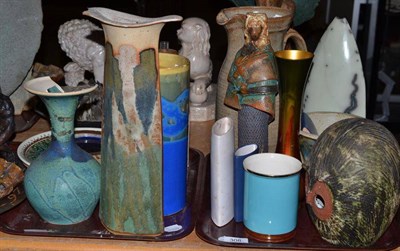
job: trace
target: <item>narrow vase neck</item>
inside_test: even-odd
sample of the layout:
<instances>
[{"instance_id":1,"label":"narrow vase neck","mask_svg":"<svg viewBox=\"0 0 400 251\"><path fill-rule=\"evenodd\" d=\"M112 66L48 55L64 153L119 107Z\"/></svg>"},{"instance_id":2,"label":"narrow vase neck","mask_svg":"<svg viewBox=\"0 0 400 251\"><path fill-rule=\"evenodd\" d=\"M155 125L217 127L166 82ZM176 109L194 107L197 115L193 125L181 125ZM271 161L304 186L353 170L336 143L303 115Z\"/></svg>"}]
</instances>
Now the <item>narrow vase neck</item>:
<instances>
[{"instance_id":1,"label":"narrow vase neck","mask_svg":"<svg viewBox=\"0 0 400 251\"><path fill-rule=\"evenodd\" d=\"M41 96L42 100L45 104L49 114L51 125L52 136L61 143L65 143L70 141L74 135L74 122L75 114L77 107L79 99L78 94L73 96L61 96L57 97Z\"/></svg>"}]
</instances>

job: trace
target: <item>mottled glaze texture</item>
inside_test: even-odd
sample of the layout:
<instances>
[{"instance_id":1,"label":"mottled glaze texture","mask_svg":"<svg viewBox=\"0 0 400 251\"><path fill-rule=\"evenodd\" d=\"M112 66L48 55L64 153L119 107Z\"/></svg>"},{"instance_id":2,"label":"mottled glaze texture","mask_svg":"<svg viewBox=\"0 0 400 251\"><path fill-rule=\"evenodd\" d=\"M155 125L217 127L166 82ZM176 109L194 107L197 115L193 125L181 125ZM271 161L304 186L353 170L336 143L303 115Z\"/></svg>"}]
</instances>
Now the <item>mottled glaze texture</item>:
<instances>
[{"instance_id":1,"label":"mottled glaze texture","mask_svg":"<svg viewBox=\"0 0 400 251\"><path fill-rule=\"evenodd\" d=\"M79 97L79 93L71 96L40 96L44 102L49 112L52 128L52 139L49 148L34 160L26 171L24 183L26 195L30 203L43 219L53 224L65 225L78 223L89 218L98 202L100 193L100 167L97 161L88 153L79 148L74 140L74 117Z\"/></svg>"},{"instance_id":2,"label":"mottled glaze texture","mask_svg":"<svg viewBox=\"0 0 400 251\"><path fill-rule=\"evenodd\" d=\"M330 243L344 247L367 247L374 244L384 233L391 223L398 209L400 201L400 150L397 140L385 127L373 121L362 118L349 118L337 122L327 128L318 138L310 156L309 165L305 166L309 178L306 186L307 200L307 206L311 219L322 238Z\"/></svg>"},{"instance_id":3,"label":"mottled glaze texture","mask_svg":"<svg viewBox=\"0 0 400 251\"><path fill-rule=\"evenodd\" d=\"M158 45L160 32L166 22L183 20L178 16L168 16L157 18L146 18L103 8L90 8L84 14L100 20L105 33L106 44L105 78L103 131L101 155L102 163L101 195L100 202L100 218L105 227L110 231L117 234L136 235L149 235L154 236L162 234L164 230L163 209L163 172L162 159L163 155L162 138L162 119L160 85Z\"/></svg>"},{"instance_id":4,"label":"mottled glaze texture","mask_svg":"<svg viewBox=\"0 0 400 251\"><path fill-rule=\"evenodd\" d=\"M102 221L110 230L125 233L161 233L163 228L162 207L162 158L160 106L157 89L157 69L155 63L155 49L150 49L140 53L141 64L125 70L122 58L118 59L112 55L112 45L107 42L106 47L105 80L105 91L102 148L102 168L100 214ZM124 74L132 76L131 85L124 81ZM124 54L128 58L136 58L136 56ZM127 46L126 53L134 49Z\"/></svg>"},{"instance_id":5,"label":"mottled glaze texture","mask_svg":"<svg viewBox=\"0 0 400 251\"><path fill-rule=\"evenodd\" d=\"M315 51L315 56L313 60L310 73L303 97L303 112L317 112L322 111L348 113L362 117L366 117L366 92L365 81L359 51L350 27L346 19L335 18L328 27L322 37Z\"/></svg>"}]
</instances>

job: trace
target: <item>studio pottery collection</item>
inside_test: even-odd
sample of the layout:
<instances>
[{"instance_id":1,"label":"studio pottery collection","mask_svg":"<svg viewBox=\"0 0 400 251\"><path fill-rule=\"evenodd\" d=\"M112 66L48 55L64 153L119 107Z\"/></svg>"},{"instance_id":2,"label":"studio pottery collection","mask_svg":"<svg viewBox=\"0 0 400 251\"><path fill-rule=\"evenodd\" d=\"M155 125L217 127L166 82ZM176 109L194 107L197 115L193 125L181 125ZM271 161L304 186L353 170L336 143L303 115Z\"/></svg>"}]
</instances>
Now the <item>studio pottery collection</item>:
<instances>
[{"instance_id":1,"label":"studio pottery collection","mask_svg":"<svg viewBox=\"0 0 400 251\"><path fill-rule=\"evenodd\" d=\"M194 179L190 168L189 139L189 107L193 91L210 85L212 65L209 53L209 26L200 18L186 18L177 34L184 47L179 53L159 53L159 35L165 23L183 21L182 17L175 15L153 18L142 17L105 8L90 8L82 14L100 22L105 39L104 47L99 46L104 72L95 76L103 76L103 95L100 162L76 144L74 118L80 96L95 91L98 85L86 85L82 87L61 87L48 77L37 78L24 83L25 89L42 100L48 111L51 123L51 139L48 148L29 164L23 182L29 203L45 222L54 225L72 225L89 221L94 214L108 234L151 240L182 230L183 226L175 223L188 215L199 213L199 219L192 219L200 238L218 245L227 244L226 238L240 238L244 247L270 247L297 243L305 224L316 233L323 247L372 247L386 233L397 217L400 200L400 147L393 135L381 125L365 118L365 82L358 50L346 19L335 18L322 37L314 53L308 51L304 39L291 27L295 11L292 1L276 1L269 1L267 6L234 7L220 10L215 21L227 31L227 53L219 73L216 106L217 119L211 127L209 166L209 180ZM195 74L193 48L204 42L202 72ZM208 192L204 198L190 198L193 180L203 181L194 188ZM187 207L188 199L201 201L196 208ZM286 48L289 38L296 49ZM193 39L200 33L207 41ZM99 27L79 21L97 31Z\"/></svg>"}]
</instances>

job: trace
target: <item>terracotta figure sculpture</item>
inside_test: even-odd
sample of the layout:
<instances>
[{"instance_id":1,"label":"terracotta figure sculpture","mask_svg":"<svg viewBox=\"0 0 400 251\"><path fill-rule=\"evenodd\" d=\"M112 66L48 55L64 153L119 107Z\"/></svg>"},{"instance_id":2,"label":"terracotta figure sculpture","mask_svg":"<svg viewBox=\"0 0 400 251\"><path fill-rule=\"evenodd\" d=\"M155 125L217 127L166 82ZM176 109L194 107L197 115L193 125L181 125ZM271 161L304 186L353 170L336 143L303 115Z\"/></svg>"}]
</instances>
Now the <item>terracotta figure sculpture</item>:
<instances>
[{"instance_id":1,"label":"terracotta figure sculpture","mask_svg":"<svg viewBox=\"0 0 400 251\"><path fill-rule=\"evenodd\" d=\"M192 81L190 92L190 101L194 104L202 104L207 98L207 88L211 81L212 73L212 64L209 53L210 47L209 39L210 37L210 29L208 23L200 18L192 17L186 19L182 22L181 29L177 30L178 39L180 40L182 47L179 52L180 55L187 57L190 61L190 76Z\"/></svg>"},{"instance_id":2,"label":"terracotta figure sculpture","mask_svg":"<svg viewBox=\"0 0 400 251\"><path fill-rule=\"evenodd\" d=\"M231 67L228 77L228 85L225 100L226 105L239 110L238 115L238 146L241 147L250 144L257 144L261 152L268 152L268 123L274 119L275 111L275 97L278 92L278 80L277 69L273 50L268 37L267 15L260 13L250 13L246 15L245 30L245 41L244 45L237 53Z\"/></svg>"},{"instance_id":3,"label":"terracotta figure sculpture","mask_svg":"<svg viewBox=\"0 0 400 251\"><path fill-rule=\"evenodd\" d=\"M237 53L228 76L229 83L225 100L225 104L236 109L241 109L241 105L249 105L261 111L268 112L273 118L274 114L274 105L275 97L278 91L278 81L277 70L272 48L268 36L267 18L265 14L248 14L246 21L245 38L245 44Z\"/></svg>"}]
</instances>

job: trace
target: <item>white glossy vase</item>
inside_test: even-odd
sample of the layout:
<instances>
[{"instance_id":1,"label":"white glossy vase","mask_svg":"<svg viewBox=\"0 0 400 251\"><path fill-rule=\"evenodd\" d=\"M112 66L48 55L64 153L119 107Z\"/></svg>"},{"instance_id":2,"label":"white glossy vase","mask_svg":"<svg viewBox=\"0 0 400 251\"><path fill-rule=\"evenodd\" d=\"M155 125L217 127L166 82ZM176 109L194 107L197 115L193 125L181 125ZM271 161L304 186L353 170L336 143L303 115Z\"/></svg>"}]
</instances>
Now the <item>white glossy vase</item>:
<instances>
[{"instance_id":1,"label":"white glossy vase","mask_svg":"<svg viewBox=\"0 0 400 251\"><path fill-rule=\"evenodd\" d=\"M361 60L358 48L350 27L346 19L335 18L328 27L319 42L314 54L315 54L303 96L303 112L336 112L354 114L362 117L366 117L366 89Z\"/></svg>"},{"instance_id":2,"label":"white glossy vase","mask_svg":"<svg viewBox=\"0 0 400 251\"><path fill-rule=\"evenodd\" d=\"M211 137L211 178L211 220L219 227L224 226L232 220L234 216L234 131L233 120L228 117L224 117L215 122L212 128Z\"/></svg>"}]
</instances>

